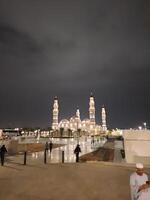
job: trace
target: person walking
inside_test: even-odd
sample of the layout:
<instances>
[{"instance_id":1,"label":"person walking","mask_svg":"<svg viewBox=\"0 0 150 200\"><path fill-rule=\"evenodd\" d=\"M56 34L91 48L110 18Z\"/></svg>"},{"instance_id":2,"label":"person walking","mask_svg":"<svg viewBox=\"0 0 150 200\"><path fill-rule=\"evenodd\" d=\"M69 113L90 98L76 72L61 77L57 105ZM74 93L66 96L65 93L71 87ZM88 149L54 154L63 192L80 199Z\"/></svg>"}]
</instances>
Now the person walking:
<instances>
[{"instance_id":1,"label":"person walking","mask_svg":"<svg viewBox=\"0 0 150 200\"><path fill-rule=\"evenodd\" d=\"M50 141L49 146L50 154L52 151L53 145L52 141Z\"/></svg>"},{"instance_id":2,"label":"person walking","mask_svg":"<svg viewBox=\"0 0 150 200\"><path fill-rule=\"evenodd\" d=\"M0 147L0 152L1 162L1 166L5 165L4 164L5 152L6 154L7 150L5 146L6 145L2 145L1 149Z\"/></svg>"},{"instance_id":3,"label":"person walking","mask_svg":"<svg viewBox=\"0 0 150 200\"><path fill-rule=\"evenodd\" d=\"M74 153L76 156L76 162L79 162L79 154L81 151L80 145L78 143L75 149L74 148Z\"/></svg>"},{"instance_id":4,"label":"person walking","mask_svg":"<svg viewBox=\"0 0 150 200\"><path fill-rule=\"evenodd\" d=\"M48 151L48 142L46 142L45 145L45 150Z\"/></svg>"}]
</instances>

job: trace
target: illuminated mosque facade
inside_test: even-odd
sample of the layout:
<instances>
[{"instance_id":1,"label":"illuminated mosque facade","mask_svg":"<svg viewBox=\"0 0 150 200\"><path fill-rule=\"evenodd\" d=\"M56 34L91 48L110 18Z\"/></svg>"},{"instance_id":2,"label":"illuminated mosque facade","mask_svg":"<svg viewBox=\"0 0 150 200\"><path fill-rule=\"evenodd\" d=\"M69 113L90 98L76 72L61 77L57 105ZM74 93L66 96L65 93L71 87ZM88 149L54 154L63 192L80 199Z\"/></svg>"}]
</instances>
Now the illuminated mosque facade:
<instances>
[{"instance_id":1,"label":"illuminated mosque facade","mask_svg":"<svg viewBox=\"0 0 150 200\"><path fill-rule=\"evenodd\" d=\"M102 107L101 112L101 117L102 121L100 125L96 124L95 117L95 103L93 95L91 94L89 101L89 118L81 120L79 108L77 110L74 116L72 116L69 120L67 119L62 119L59 123L59 107L58 98L56 97L54 98L53 111L52 129L55 131L59 131L62 127L64 131L70 130L73 132L75 132L79 130L82 131L86 132L90 134L99 134L103 132L103 133L107 131L106 118L106 112L104 106Z\"/></svg>"}]
</instances>

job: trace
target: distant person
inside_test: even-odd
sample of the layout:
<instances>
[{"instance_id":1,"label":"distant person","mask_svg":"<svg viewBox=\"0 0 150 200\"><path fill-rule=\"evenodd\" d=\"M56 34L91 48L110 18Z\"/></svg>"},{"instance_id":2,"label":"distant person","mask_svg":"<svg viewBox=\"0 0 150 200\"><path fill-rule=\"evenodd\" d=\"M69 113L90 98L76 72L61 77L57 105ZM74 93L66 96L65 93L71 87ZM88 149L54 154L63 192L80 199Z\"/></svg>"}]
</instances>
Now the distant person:
<instances>
[{"instance_id":1,"label":"distant person","mask_svg":"<svg viewBox=\"0 0 150 200\"><path fill-rule=\"evenodd\" d=\"M48 151L49 147L48 142L46 142L45 145L45 150Z\"/></svg>"},{"instance_id":2,"label":"distant person","mask_svg":"<svg viewBox=\"0 0 150 200\"><path fill-rule=\"evenodd\" d=\"M76 162L79 162L79 154L81 151L80 145L78 143L75 149L74 148L74 153L76 156Z\"/></svg>"},{"instance_id":3,"label":"distant person","mask_svg":"<svg viewBox=\"0 0 150 200\"><path fill-rule=\"evenodd\" d=\"M122 158L123 159L125 159L125 151L126 150L122 149L120 151Z\"/></svg>"},{"instance_id":4,"label":"distant person","mask_svg":"<svg viewBox=\"0 0 150 200\"><path fill-rule=\"evenodd\" d=\"M5 146L6 145L2 145L1 149L0 147L0 151L1 163L2 167L4 164L5 152L6 154L7 150Z\"/></svg>"},{"instance_id":5,"label":"distant person","mask_svg":"<svg viewBox=\"0 0 150 200\"><path fill-rule=\"evenodd\" d=\"M95 140L94 142L94 137L92 137L91 141L91 145L95 145L94 144Z\"/></svg>"},{"instance_id":6,"label":"distant person","mask_svg":"<svg viewBox=\"0 0 150 200\"><path fill-rule=\"evenodd\" d=\"M144 172L144 167L142 163L137 163L136 166L136 170L135 172L131 174L130 178L130 182L131 198L133 200L150 200L150 187L148 179L148 177Z\"/></svg>"},{"instance_id":7,"label":"distant person","mask_svg":"<svg viewBox=\"0 0 150 200\"><path fill-rule=\"evenodd\" d=\"M49 146L50 154L52 151L53 145L52 141L50 141Z\"/></svg>"}]
</instances>

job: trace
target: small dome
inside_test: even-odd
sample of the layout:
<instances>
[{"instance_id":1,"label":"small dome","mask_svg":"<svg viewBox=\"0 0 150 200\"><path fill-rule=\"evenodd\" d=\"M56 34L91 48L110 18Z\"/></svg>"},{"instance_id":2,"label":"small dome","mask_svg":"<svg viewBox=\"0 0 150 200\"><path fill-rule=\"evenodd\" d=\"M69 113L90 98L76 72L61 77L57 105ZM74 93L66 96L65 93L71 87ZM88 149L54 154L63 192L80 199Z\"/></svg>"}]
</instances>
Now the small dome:
<instances>
[{"instance_id":1,"label":"small dome","mask_svg":"<svg viewBox=\"0 0 150 200\"><path fill-rule=\"evenodd\" d=\"M70 122L66 119L63 119L59 122L62 123L68 123Z\"/></svg>"},{"instance_id":2,"label":"small dome","mask_svg":"<svg viewBox=\"0 0 150 200\"><path fill-rule=\"evenodd\" d=\"M82 123L90 123L90 120L87 118L86 118L82 120Z\"/></svg>"},{"instance_id":3,"label":"small dome","mask_svg":"<svg viewBox=\"0 0 150 200\"><path fill-rule=\"evenodd\" d=\"M77 122L78 120L77 116L73 116L70 118L70 122L73 123Z\"/></svg>"},{"instance_id":4,"label":"small dome","mask_svg":"<svg viewBox=\"0 0 150 200\"><path fill-rule=\"evenodd\" d=\"M66 119L62 119L59 124L59 128L61 128L68 129L69 127L69 121Z\"/></svg>"}]
</instances>

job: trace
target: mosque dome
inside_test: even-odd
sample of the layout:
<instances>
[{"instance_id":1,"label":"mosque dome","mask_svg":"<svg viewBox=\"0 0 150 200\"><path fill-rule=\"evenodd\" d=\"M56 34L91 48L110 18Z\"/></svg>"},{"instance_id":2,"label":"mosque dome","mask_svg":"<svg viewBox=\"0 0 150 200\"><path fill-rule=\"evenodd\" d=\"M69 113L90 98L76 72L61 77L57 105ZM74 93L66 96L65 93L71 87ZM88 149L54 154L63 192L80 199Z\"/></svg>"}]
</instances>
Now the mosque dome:
<instances>
[{"instance_id":1,"label":"mosque dome","mask_svg":"<svg viewBox=\"0 0 150 200\"><path fill-rule=\"evenodd\" d=\"M75 115L76 116L72 116L70 119L70 129L73 131L78 130L76 129L81 128L81 120Z\"/></svg>"},{"instance_id":2,"label":"mosque dome","mask_svg":"<svg viewBox=\"0 0 150 200\"><path fill-rule=\"evenodd\" d=\"M87 118L86 118L82 120L82 124L85 124L83 123L88 124L90 123L90 120Z\"/></svg>"},{"instance_id":3,"label":"mosque dome","mask_svg":"<svg viewBox=\"0 0 150 200\"><path fill-rule=\"evenodd\" d=\"M69 127L69 121L66 119L62 119L59 124L59 128L61 128L68 129Z\"/></svg>"},{"instance_id":4,"label":"mosque dome","mask_svg":"<svg viewBox=\"0 0 150 200\"><path fill-rule=\"evenodd\" d=\"M83 119L81 125L82 123L82 128L84 131L88 131L90 126L90 120L86 118L87 119Z\"/></svg>"}]
</instances>

